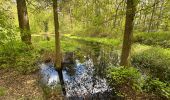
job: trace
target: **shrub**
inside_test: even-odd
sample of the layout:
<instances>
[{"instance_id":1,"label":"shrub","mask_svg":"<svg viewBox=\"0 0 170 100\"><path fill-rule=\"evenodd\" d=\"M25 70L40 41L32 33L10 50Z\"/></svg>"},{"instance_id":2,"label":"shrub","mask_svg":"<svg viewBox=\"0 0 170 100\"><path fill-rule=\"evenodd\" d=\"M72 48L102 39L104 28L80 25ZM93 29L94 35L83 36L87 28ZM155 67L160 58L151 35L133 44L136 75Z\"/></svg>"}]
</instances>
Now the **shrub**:
<instances>
[{"instance_id":1,"label":"shrub","mask_svg":"<svg viewBox=\"0 0 170 100\"><path fill-rule=\"evenodd\" d=\"M153 77L158 78L162 81L169 81L170 83L170 51L165 49L157 48L152 48L145 50L142 52L133 54L132 58L132 62L133 66L137 67L138 68L143 72L141 73L149 74Z\"/></svg>"},{"instance_id":2,"label":"shrub","mask_svg":"<svg viewBox=\"0 0 170 100\"><path fill-rule=\"evenodd\" d=\"M0 52L0 68L13 68L23 74L27 74L36 70L37 70L38 67L35 66L36 60L37 58L38 60L39 55L37 51L31 47L21 42L17 41L13 41L13 45L12 46L8 46L11 45L11 42L6 43L5 45L0 47L1 51Z\"/></svg>"},{"instance_id":3,"label":"shrub","mask_svg":"<svg viewBox=\"0 0 170 100\"><path fill-rule=\"evenodd\" d=\"M170 48L170 34L168 32L162 33L156 33L152 32L154 33L139 33L135 35L134 41L137 42L148 45L157 45L161 46L165 48Z\"/></svg>"},{"instance_id":4,"label":"shrub","mask_svg":"<svg viewBox=\"0 0 170 100\"><path fill-rule=\"evenodd\" d=\"M149 77L149 79L148 77L145 81L144 87L143 85L143 90L146 92L154 94L162 98L166 99L170 99L170 86L166 83L162 82L157 79L153 79Z\"/></svg>"},{"instance_id":5,"label":"shrub","mask_svg":"<svg viewBox=\"0 0 170 100\"><path fill-rule=\"evenodd\" d=\"M18 56L17 57L15 62L15 66L14 64L16 70L23 74L28 74L37 70L38 70L38 64L37 66L36 62L39 56L34 51L30 51L30 52L25 53Z\"/></svg>"},{"instance_id":6,"label":"shrub","mask_svg":"<svg viewBox=\"0 0 170 100\"><path fill-rule=\"evenodd\" d=\"M130 67L109 67L111 68L107 69L107 79L110 85L115 91L117 94L121 95L126 98L128 98L135 99L139 97L139 98L156 99L169 99L170 97L170 84L166 83L167 82L162 82L159 80L152 77L145 76L145 78L136 68Z\"/></svg>"},{"instance_id":7,"label":"shrub","mask_svg":"<svg viewBox=\"0 0 170 100\"><path fill-rule=\"evenodd\" d=\"M111 87L113 87L117 93L122 95L126 97L131 97L135 96L136 93L141 90L142 82L143 79L142 79L141 75L136 68L130 67L110 67L107 71L107 77L109 84L110 82Z\"/></svg>"}]
</instances>

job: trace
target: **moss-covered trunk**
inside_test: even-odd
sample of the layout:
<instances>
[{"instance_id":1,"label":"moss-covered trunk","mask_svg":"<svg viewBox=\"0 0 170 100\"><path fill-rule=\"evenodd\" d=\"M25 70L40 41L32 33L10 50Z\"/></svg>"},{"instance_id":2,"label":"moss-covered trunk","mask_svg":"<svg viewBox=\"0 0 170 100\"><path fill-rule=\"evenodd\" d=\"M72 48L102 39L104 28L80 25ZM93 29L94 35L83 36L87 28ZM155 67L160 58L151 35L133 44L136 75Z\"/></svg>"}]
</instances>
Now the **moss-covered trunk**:
<instances>
[{"instance_id":1,"label":"moss-covered trunk","mask_svg":"<svg viewBox=\"0 0 170 100\"><path fill-rule=\"evenodd\" d=\"M21 39L24 43L29 44L31 44L31 35L30 31L29 20L27 10L26 4L25 0L16 0L17 2L17 6L18 16L19 26L21 34Z\"/></svg>"},{"instance_id":2,"label":"moss-covered trunk","mask_svg":"<svg viewBox=\"0 0 170 100\"><path fill-rule=\"evenodd\" d=\"M130 56L129 56L130 54L132 42L133 32L133 23L135 15L136 7L136 1L134 0L127 0L126 16L125 29L124 34L123 45L121 59L120 65L124 66L128 66L129 65L129 61L128 61Z\"/></svg>"}]
</instances>

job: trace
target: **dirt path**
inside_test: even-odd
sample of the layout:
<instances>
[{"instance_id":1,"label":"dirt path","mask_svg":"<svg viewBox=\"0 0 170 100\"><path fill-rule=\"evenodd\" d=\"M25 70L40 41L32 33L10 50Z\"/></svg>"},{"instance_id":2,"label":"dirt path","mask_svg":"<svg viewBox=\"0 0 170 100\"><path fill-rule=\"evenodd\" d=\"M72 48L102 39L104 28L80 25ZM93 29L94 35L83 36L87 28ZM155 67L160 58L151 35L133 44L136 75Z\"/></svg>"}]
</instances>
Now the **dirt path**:
<instances>
[{"instance_id":1,"label":"dirt path","mask_svg":"<svg viewBox=\"0 0 170 100\"><path fill-rule=\"evenodd\" d=\"M34 73L29 75L23 75L19 74L15 71L7 70L9 71L1 70L0 71L0 100L43 100L43 92L41 88L38 84L37 78L38 80L38 74Z\"/></svg>"}]
</instances>

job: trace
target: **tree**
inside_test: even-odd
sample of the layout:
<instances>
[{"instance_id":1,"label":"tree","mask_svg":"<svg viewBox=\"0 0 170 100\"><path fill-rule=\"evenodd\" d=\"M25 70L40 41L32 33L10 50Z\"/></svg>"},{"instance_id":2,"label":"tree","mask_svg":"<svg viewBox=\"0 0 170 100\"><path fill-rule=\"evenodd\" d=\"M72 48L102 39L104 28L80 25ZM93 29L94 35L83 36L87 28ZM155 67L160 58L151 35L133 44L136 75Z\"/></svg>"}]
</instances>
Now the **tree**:
<instances>
[{"instance_id":1,"label":"tree","mask_svg":"<svg viewBox=\"0 0 170 100\"><path fill-rule=\"evenodd\" d=\"M132 42L133 32L133 23L135 15L136 9L136 1L134 0L127 0L126 14L125 29L124 33L123 46L122 50L121 59L120 65L123 66L127 66L129 65L129 61L128 61L131 49Z\"/></svg>"},{"instance_id":2,"label":"tree","mask_svg":"<svg viewBox=\"0 0 170 100\"><path fill-rule=\"evenodd\" d=\"M56 57L55 62L55 66L58 68L56 69L61 69L61 59L60 44L60 39L59 28L58 13L58 9L57 0L53 0L53 6L54 20L55 34L55 43L56 51L56 55L55 59Z\"/></svg>"},{"instance_id":3,"label":"tree","mask_svg":"<svg viewBox=\"0 0 170 100\"><path fill-rule=\"evenodd\" d=\"M157 0L154 0L154 3L153 8L151 14L150 20L149 24L148 33L152 30L153 30L153 23L154 15L156 8L157 4Z\"/></svg>"},{"instance_id":4,"label":"tree","mask_svg":"<svg viewBox=\"0 0 170 100\"><path fill-rule=\"evenodd\" d=\"M56 53L55 62L55 66L57 69L59 74L59 78L61 83L63 94L66 94L66 91L65 90L63 77L61 63L61 58L60 43L60 39L59 28L58 13L58 5L57 0L53 0L53 8L54 20L55 34L55 43Z\"/></svg>"},{"instance_id":5,"label":"tree","mask_svg":"<svg viewBox=\"0 0 170 100\"><path fill-rule=\"evenodd\" d=\"M18 18L20 31L21 35L21 39L24 43L29 44L31 44L31 35L30 31L29 20L27 10L26 4L25 0L16 0L17 2L17 4Z\"/></svg>"}]
</instances>

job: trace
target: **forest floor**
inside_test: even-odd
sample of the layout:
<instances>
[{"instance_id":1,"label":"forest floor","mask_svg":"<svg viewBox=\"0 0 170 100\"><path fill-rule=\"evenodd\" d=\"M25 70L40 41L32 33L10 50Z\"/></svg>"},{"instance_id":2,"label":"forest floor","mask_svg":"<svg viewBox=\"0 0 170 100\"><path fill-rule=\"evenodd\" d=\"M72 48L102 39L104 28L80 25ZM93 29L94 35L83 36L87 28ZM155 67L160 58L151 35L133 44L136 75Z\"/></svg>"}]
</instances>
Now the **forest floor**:
<instances>
[{"instance_id":1,"label":"forest floor","mask_svg":"<svg viewBox=\"0 0 170 100\"><path fill-rule=\"evenodd\" d=\"M15 71L11 70L0 70L0 100L42 100L43 98L43 92L39 84L38 83L37 78L38 80L38 75L37 73L33 73L28 75L24 75L20 74Z\"/></svg>"}]
</instances>

